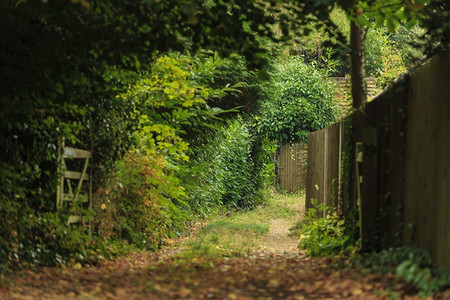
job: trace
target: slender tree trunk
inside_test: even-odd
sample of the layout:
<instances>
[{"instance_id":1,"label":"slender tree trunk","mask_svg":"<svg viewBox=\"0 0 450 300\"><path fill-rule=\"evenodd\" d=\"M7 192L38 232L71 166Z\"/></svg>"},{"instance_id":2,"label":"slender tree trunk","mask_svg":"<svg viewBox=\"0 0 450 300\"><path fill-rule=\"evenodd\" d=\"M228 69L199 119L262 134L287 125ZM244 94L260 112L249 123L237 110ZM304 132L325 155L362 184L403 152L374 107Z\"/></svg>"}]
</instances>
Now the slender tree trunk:
<instances>
[{"instance_id":1,"label":"slender tree trunk","mask_svg":"<svg viewBox=\"0 0 450 300\"><path fill-rule=\"evenodd\" d=\"M353 140L355 146L357 142L362 142L362 127L364 123L364 116L363 111L366 100L366 96L364 78L364 34L362 28L353 21L352 20L350 27L351 59L351 71L350 69L352 92L353 106L356 110L354 114L353 125ZM357 178L356 174L361 174L361 168L359 163L356 163L354 159L351 160L352 165L352 176L356 176L352 179L351 197L355 202L355 207L362 204L362 199L357 199L359 198L358 194L359 176ZM363 217L361 214L361 209L359 209L359 233L361 239L365 234L363 226ZM356 146L352 148L353 152L351 157L355 157L356 153ZM362 242L360 247L363 249L367 249L366 244Z\"/></svg>"},{"instance_id":2,"label":"slender tree trunk","mask_svg":"<svg viewBox=\"0 0 450 300\"><path fill-rule=\"evenodd\" d=\"M351 60L351 81L352 91L353 107L359 110L361 109L366 100L366 95L364 79L364 36L363 29L352 20L350 27Z\"/></svg>"}]
</instances>

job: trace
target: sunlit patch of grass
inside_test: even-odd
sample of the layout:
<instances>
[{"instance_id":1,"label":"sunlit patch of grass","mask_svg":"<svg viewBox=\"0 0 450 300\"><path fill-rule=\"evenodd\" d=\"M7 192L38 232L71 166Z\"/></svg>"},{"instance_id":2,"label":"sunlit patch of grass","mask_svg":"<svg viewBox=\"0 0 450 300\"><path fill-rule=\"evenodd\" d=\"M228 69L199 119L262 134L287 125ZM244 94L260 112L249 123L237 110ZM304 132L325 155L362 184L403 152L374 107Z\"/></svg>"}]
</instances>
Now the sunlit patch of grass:
<instances>
[{"instance_id":1,"label":"sunlit patch of grass","mask_svg":"<svg viewBox=\"0 0 450 300\"><path fill-rule=\"evenodd\" d=\"M264 234L268 232L268 228L266 224L255 223L239 222L239 220L232 220L235 218L226 218L228 219L219 220L209 224L204 227L203 230L204 233L238 233L249 234L253 233L258 234Z\"/></svg>"},{"instance_id":2,"label":"sunlit patch of grass","mask_svg":"<svg viewBox=\"0 0 450 300\"><path fill-rule=\"evenodd\" d=\"M269 231L269 226L257 220L249 220L242 218L243 214L239 214L240 218L234 216L216 220L210 223L203 228L192 238L185 243L188 249L178 256L186 259L201 258L212 258L236 256L242 255L257 247L260 236L261 237Z\"/></svg>"},{"instance_id":3,"label":"sunlit patch of grass","mask_svg":"<svg viewBox=\"0 0 450 300\"><path fill-rule=\"evenodd\" d=\"M225 257L242 256L258 248L262 239L269 231L270 220L282 218L294 223L300 218L299 203L304 202L304 194L281 194L273 190L269 191L268 200L259 206L252 210L236 211L231 214L219 216L209 221L207 225L197 231L195 235L189 239L183 244L187 249L176 256L177 264L186 266L205 267L212 266L212 261L217 258Z\"/></svg>"}]
</instances>

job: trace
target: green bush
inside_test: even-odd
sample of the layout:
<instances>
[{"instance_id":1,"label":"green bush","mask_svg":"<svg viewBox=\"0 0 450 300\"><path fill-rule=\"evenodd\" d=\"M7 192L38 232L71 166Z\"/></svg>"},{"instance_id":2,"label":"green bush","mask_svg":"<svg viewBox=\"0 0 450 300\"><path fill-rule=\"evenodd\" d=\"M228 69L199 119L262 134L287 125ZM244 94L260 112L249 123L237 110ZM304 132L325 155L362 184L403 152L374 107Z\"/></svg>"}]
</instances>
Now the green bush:
<instances>
[{"instance_id":1,"label":"green bush","mask_svg":"<svg viewBox=\"0 0 450 300\"><path fill-rule=\"evenodd\" d=\"M205 137L204 144L193 149L190 161L182 170L181 179L190 198L189 202L194 211L207 215L212 208L223 204L232 207L250 208L263 199L261 192L267 185L273 166L270 157L273 148L268 141L262 141L251 134L248 127L241 118L230 120L221 129L211 131Z\"/></svg>"},{"instance_id":2,"label":"green bush","mask_svg":"<svg viewBox=\"0 0 450 300\"><path fill-rule=\"evenodd\" d=\"M218 99L234 88L210 88L213 76L220 76L221 68L228 63L216 55L210 56L205 55L187 56L175 54L169 56L163 56L156 60L149 75L139 81L126 93L116 99L129 102L134 106L133 114L139 121L133 136L136 150L129 152L117 166L115 180L108 189L109 198L104 194L105 190L100 189L97 202L94 206L98 217L96 229L100 237L107 240L124 240L133 245L150 249L156 249L168 238L178 234L191 215L197 213L205 215L222 205L249 208L261 199L260 194L267 181L266 176L271 172L267 170L270 165L270 148L258 138L250 134L249 127L239 118L223 121L216 116L227 111L215 107L210 107L210 103L220 102Z\"/></svg>"},{"instance_id":3,"label":"green bush","mask_svg":"<svg viewBox=\"0 0 450 300\"><path fill-rule=\"evenodd\" d=\"M268 97L262 105L260 112L256 117L256 128L259 133L271 139L282 143L304 141L308 133L314 131L319 130L331 124L336 120L336 106L333 101L333 83L327 79L327 72L318 69L311 65L306 65L300 57L290 57L276 62L275 69L271 75L271 81L265 87Z\"/></svg>"},{"instance_id":4,"label":"green bush","mask_svg":"<svg viewBox=\"0 0 450 300\"><path fill-rule=\"evenodd\" d=\"M168 238L178 236L189 217L183 210L188 211L185 193L179 179L171 175L166 168L167 161L160 155L147 156L136 153L130 153L118 165L117 176L118 184L122 186L120 196L115 203L107 204L117 206L115 211L116 219L116 236L122 240L127 241L135 246L154 250L159 248Z\"/></svg>"},{"instance_id":5,"label":"green bush","mask_svg":"<svg viewBox=\"0 0 450 300\"><path fill-rule=\"evenodd\" d=\"M67 226L67 215L59 215L55 213L45 213L37 214L36 211L17 199L12 201L4 197L0 201L0 246L0 273L24 267L31 267L48 266L65 263L69 262L73 260L80 261L85 261L92 258L93 254L91 250L97 246L87 233L87 226L81 226L71 227Z\"/></svg>"},{"instance_id":6,"label":"green bush","mask_svg":"<svg viewBox=\"0 0 450 300\"><path fill-rule=\"evenodd\" d=\"M378 252L370 253L357 256L353 258L353 264L365 273L374 273L384 275L390 273L395 273L397 279L412 285L417 289L419 296L424 297L428 297L433 295L439 290L450 286L450 274L443 269L433 266L430 256L426 251L415 247L400 247L398 248L392 248Z\"/></svg>"},{"instance_id":7,"label":"green bush","mask_svg":"<svg viewBox=\"0 0 450 300\"><path fill-rule=\"evenodd\" d=\"M313 256L329 256L329 255L346 253L350 252L352 248L352 239L345 233L345 220L338 216L337 212L332 210L328 207L323 207L323 203L313 208L309 209L303 225L300 232L299 247L301 249L307 250L307 254ZM326 214L326 218L318 217L318 212L323 210ZM314 201L311 202L315 205Z\"/></svg>"}]
</instances>

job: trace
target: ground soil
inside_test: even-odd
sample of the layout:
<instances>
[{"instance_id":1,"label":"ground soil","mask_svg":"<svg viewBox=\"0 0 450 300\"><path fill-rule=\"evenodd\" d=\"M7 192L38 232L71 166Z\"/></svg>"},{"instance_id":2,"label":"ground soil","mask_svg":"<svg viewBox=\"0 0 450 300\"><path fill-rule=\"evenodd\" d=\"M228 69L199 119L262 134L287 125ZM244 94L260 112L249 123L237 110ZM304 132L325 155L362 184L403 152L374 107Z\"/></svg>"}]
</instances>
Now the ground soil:
<instances>
[{"instance_id":1,"label":"ground soil","mask_svg":"<svg viewBox=\"0 0 450 300\"><path fill-rule=\"evenodd\" d=\"M0 299L169 299L261 299L388 299L397 292L404 299L417 299L406 286L398 284L393 288L394 276L364 276L352 269L341 269L334 267L330 259L318 258L311 258L297 249L297 238L288 235L293 224L284 219L275 219L270 221L270 232L262 239L260 248L242 257L226 257L212 260L206 265L200 260L193 260L185 264L174 263L174 256L179 250L176 245L153 253L136 253L110 261L106 260L95 266L83 266L77 265L61 268L46 268L37 272L25 270L3 279L0 288ZM442 294L441 299L447 297Z\"/></svg>"}]
</instances>

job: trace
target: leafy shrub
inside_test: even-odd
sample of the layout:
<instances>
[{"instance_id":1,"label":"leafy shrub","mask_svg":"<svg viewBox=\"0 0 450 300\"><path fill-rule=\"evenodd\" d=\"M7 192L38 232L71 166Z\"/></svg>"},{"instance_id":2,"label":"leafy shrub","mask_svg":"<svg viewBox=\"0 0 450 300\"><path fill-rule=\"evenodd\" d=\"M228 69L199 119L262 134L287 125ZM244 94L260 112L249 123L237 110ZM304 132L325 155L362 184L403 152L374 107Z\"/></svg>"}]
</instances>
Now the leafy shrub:
<instances>
[{"instance_id":1,"label":"leafy shrub","mask_svg":"<svg viewBox=\"0 0 450 300\"><path fill-rule=\"evenodd\" d=\"M205 137L204 144L193 149L190 161L181 171L180 177L190 198L189 202L193 210L202 214L207 214L215 206L223 204L233 207L249 208L254 206L258 201L262 200L261 192L266 186L273 167L270 158L272 149L268 141L261 141L250 133L249 128L241 118L230 120L221 129L211 131Z\"/></svg>"},{"instance_id":2,"label":"leafy shrub","mask_svg":"<svg viewBox=\"0 0 450 300\"><path fill-rule=\"evenodd\" d=\"M95 244L86 232L86 226L79 226L71 228L67 226L67 215L59 215L55 213L45 213L37 214L35 210L24 204L18 200L11 201L3 196L0 202L0 247L0 273L13 269L24 267L28 267L49 266L69 262L73 260L82 261L93 258L93 254L91 250L95 248Z\"/></svg>"},{"instance_id":3,"label":"leafy shrub","mask_svg":"<svg viewBox=\"0 0 450 300\"><path fill-rule=\"evenodd\" d=\"M365 48L366 56L365 60L366 68L368 71L368 76L375 77L375 83L378 87L383 88L390 82L406 71L405 63L403 61L401 47L396 41L392 40L392 34L389 34L386 29L381 28L377 28L369 31Z\"/></svg>"},{"instance_id":4,"label":"leafy shrub","mask_svg":"<svg viewBox=\"0 0 450 300\"><path fill-rule=\"evenodd\" d=\"M127 93L121 95L121 99L132 104L135 118L139 120L137 128L133 134L136 141L136 148L145 150L148 156L158 151L175 160L188 160L188 137L187 132L195 129L200 132L213 126L219 115L226 112L218 107L211 107L207 104L214 99L224 96L227 92L234 91L236 86L213 89L208 84L218 71L218 67L227 63L216 54L212 56L204 56L200 52L197 56L185 56L174 54L170 56L162 56L156 60L149 75L144 77L131 87Z\"/></svg>"},{"instance_id":5,"label":"leafy shrub","mask_svg":"<svg viewBox=\"0 0 450 300\"><path fill-rule=\"evenodd\" d=\"M181 209L186 206L184 188L180 185L180 181L169 173L166 168L167 161L160 155L147 156L136 153L130 153L118 165L117 177L118 183L122 186L120 196L113 205L117 205L116 214L116 233L119 238L127 241L138 247L144 247L148 249L157 249L168 238L177 236L188 217Z\"/></svg>"},{"instance_id":6,"label":"leafy shrub","mask_svg":"<svg viewBox=\"0 0 450 300\"><path fill-rule=\"evenodd\" d=\"M423 297L427 297L431 296L441 288L450 286L450 274L442 269L433 268L428 253L422 254L422 259L425 255L425 261L418 260L418 256L417 258L412 251L408 255L408 259L399 264L396 269L396 277L405 281L410 284L414 285L419 291L419 296Z\"/></svg>"},{"instance_id":7,"label":"leafy shrub","mask_svg":"<svg viewBox=\"0 0 450 300\"><path fill-rule=\"evenodd\" d=\"M421 249L414 247L401 247L397 248L392 248L375 253L363 254L353 258L353 264L366 273L376 273L382 275L395 272L397 280L401 280L414 286L419 291L419 296L424 297L431 296L440 289L450 286L450 274L446 271L439 268L433 267L431 259L428 253Z\"/></svg>"},{"instance_id":8,"label":"leafy shrub","mask_svg":"<svg viewBox=\"0 0 450 300\"><path fill-rule=\"evenodd\" d=\"M334 254L349 252L351 249L351 238L345 234L345 220L339 217L336 211L331 211L329 207L323 207L323 203L313 208L309 209L303 225L300 232L299 248L307 250L308 255L315 256L326 256ZM323 211L327 213L325 218L319 217L317 215L318 211ZM315 205L314 201L311 202Z\"/></svg>"},{"instance_id":9,"label":"leafy shrub","mask_svg":"<svg viewBox=\"0 0 450 300\"><path fill-rule=\"evenodd\" d=\"M139 120L134 136L136 150L130 151L117 166L116 181L112 186L123 186L107 192L112 196L108 197L100 190L95 208L99 217L96 228L101 238L109 240L124 240L139 247L150 249L157 249L165 239L178 234L192 213L208 214L210 210L223 204L234 207L251 207L257 199L264 184L256 182L264 179L262 172L270 155L259 155L255 165L252 155L254 141L246 124L240 119L223 122L216 115L226 112L217 107L210 108L209 103L231 91L235 88L210 88L212 77L218 75L218 68L227 63L216 55L210 56L185 56L174 54L161 57L155 61L151 74L137 82L127 93L120 95L119 100L130 102L134 106L133 117Z\"/></svg>"},{"instance_id":10,"label":"leafy shrub","mask_svg":"<svg viewBox=\"0 0 450 300\"><path fill-rule=\"evenodd\" d=\"M211 108L208 104L209 100L223 95L232 88L213 89L208 86L218 67L225 63L216 53L212 56L184 56L175 54L158 58L153 65L151 72L133 85L128 92L121 95L117 99L132 104L134 117L139 121L132 136L135 141L135 150L129 152L117 166L117 184L122 186L120 193L111 205L110 214L110 224L100 223L98 227L106 229L103 236L115 236L137 246L152 249L158 248L165 239L178 234L191 211L184 188L185 183L180 180L176 171L184 166L191 159L187 133L187 129L211 130L219 113L224 112L218 107ZM97 210L100 215L102 210Z\"/></svg>"},{"instance_id":11,"label":"leafy shrub","mask_svg":"<svg viewBox=\"0 0 450 300\"><path fill-rule=\"evenodd\" d=\"M260 112L256 118L258 132L271 139L282 143L291 142L296 142L305 140L308 133L314 131L321 129L331 124L336 118L336 106L333 101L333 83L327 79L327 72L316 69L313 65L308 65L303 62L301 58L295 57L290 57L277 62L270 82L266 87L268 98L262 105Z\"/></svg>"}]
</instances>

